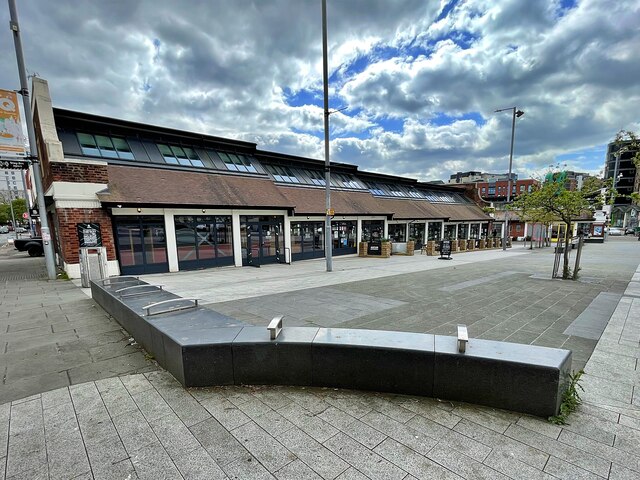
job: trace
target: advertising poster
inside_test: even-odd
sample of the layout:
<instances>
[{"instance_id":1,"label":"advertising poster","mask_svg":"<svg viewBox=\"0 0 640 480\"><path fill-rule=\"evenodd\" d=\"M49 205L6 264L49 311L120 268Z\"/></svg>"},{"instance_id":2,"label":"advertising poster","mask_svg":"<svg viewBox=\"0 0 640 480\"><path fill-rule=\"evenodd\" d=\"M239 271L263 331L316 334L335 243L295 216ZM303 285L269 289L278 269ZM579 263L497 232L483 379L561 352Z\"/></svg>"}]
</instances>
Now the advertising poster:
<instances>
[{"instance_id":1,"label":"advertising poster","mask_svg":"<svg viewBox=\"0 0 640 480\"><path fill-rule=\"evenodd\" d=\"M26 140L23 133L18 102L18 97L16 92L5 90L0 90L0 157L5 158L20 158L25 156L25 148Z\"/></svg>"}]
</instances>

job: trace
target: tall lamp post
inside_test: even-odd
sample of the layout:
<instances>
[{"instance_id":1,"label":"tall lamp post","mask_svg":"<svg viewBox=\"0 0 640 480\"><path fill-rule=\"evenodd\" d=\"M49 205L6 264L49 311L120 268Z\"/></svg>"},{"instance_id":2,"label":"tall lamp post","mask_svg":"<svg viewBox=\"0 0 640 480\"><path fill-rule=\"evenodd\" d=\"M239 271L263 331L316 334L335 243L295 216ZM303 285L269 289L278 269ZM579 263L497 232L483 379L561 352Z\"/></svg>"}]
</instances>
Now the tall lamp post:
<instances>
[{"instance_id":1,"label":"tall lamp post","mask_svg":"<svg viewBox=\"0 0 640 480\"><path fill-rule=\"evenodd\" d=\"M41 236L42 236L46 267L49 280L56 280L56 271L54 259L54 253L46 211L43 186L39 160L37 156L37 145L31 109L24 57L23 52L15 0L8 0L10 15L10 28L13 34L21 88L19 92L22 95L30 149L30 158L33 171L33 178L36 194L38 208L40 212L41 226Z\"/></svg>"},{"instance_id":2,"label":"tall lamp post","mask_svg":"<svg viewBox=\"0 0 640 480\"><path fill-rule=\"evenodd\" d=\"M495 110L496 113L512 110L512 126L510 150L508 177L507 205L510 203L512 186L512 171L513 155L515 132L515 120L525 114L523 111L519 110L515 106L512 107ZM507 247L507 241L509 234L509 225L508 210L505 208L505 222L503 236L503 251L506 251Z\"/></svg>"},{"instance_id":3,"label":"tall lamp post","mask_svg":"<svg viewBox=\"0 0 640 480\"><path fill-rule=\"evenodd\" d=\"M323 85L324 107L324 142L325 164L325 204L326 209L325 214L325 244L326 272L332 272L332 256L331 219L330 180L330 155L329 132L329 117L331 113L329 110L328 89L328 66L327 27L326 0L322 0L322 32L323 54Z\"/></svg>"}]
</instances>

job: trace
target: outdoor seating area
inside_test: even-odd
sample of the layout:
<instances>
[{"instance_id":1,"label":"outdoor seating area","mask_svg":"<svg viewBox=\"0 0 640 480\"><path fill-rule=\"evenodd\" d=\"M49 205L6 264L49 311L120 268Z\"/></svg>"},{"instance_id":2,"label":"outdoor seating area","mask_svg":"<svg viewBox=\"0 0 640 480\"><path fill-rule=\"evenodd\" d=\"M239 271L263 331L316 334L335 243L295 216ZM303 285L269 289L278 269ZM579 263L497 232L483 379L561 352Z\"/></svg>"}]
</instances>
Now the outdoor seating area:
<instances>
[{"instance_id":1,"label":"outdoor seating area","mask_svg":"<svg viewBox=\"0 0 640 480\"><path fill-rule=\"evenodd\" d=\"M92 298L112 316L166 369L185 387L252 384L313 386L367 390L434 397L447 400L462 401L546 417L558 413L561 399L571 368L571 352L566 350L495 341L393 331L305 327L287 327L283 318L276 318L268 328L250 325L198 305L197 300L183 298L133 277L112 277L91 283Z\"/></svg>"}]
</instances>

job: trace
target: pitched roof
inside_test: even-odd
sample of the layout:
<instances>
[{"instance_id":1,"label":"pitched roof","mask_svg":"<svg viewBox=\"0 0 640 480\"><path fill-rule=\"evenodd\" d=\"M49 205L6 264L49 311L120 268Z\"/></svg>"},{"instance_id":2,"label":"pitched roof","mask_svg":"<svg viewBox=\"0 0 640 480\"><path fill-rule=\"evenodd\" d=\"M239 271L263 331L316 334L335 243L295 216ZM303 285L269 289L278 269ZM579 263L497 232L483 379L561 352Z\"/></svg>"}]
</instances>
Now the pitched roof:
<instances>
[{"instance_id":1,"label":"pitched roof","mask_svg":"<svg viewBox=\"0 0 640 480\"><path fill-rule=\"evenodd\" d=\"M109 185L107 189L97 194L101 202L113 204L180 205L219 207L276 208L292 210L298 215L325 215L325 189L277 185L267 177L253 177L196 172L123 166L108 164ZM398 219L442 219L452 221L488 221L490 217L474 204L435 204L425 200L412 199L378 198L367 192L331 190L331 204L337 215L380 215Z\"/></svg>"},{"instance_id":2,"label":"pitched roof","mask_svg":"<svg viewBox=\"0 0 640 480\"><path fill-rule=\"evenodd\" d=\"M284 208L289 209L294 206L280 191L269 178L253 178L242 176L180 171L164 169L153 169L112 165L108 165L109 185L107 190L98 193L99 200L108 203L170 205L225 206L229 207Z\"/></svg>"}]
</instances>

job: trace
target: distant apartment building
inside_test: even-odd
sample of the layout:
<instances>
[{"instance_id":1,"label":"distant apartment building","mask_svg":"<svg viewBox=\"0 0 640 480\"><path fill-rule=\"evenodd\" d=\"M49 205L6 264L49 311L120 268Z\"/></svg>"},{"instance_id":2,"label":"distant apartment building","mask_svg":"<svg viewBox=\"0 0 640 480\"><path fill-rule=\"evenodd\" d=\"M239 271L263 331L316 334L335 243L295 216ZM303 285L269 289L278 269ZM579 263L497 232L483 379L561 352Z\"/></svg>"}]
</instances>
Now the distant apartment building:
<instances>
[{"instance_id":1,"label":"distant apartment building","mask_svg":"<svg viewBox=\"0 0 640 480\"><path fill-rule=\"evenodd\" d=\"M0 203L6 202L10 199L15 199L23 197L24 188L22 174L20 170L4 170L0 170Z\"/></svg>"},{"instance_id":2,"label":"distant apartment building","mask_svg":"<svg viewBox=\"0 0 640 480\"><path fill-rule=\"evenodd\" d=\"M497 181L477 182L476 186L479 195L481 199L487 202L502 204L506 203L508 191L508 181L506 180ZM534 179L524 179L522 180L516 180L511 182L511 189L512 189L510 197L512 199L523 193L531 191L539 182Z\"/></svg>"},{"instance_id":3,"label":"distant apartment building","mask_svg":"<svg viewBox=\"0 0 640 480\"><path fill-rule=\"evenodd\" d=\"M616 198L610 212L610 223L613 226L626 227L634 227L639 226L640 207L632 202L629 194L640 191L640 177L633 159L638 151L638 148L633 146L632 142L627 141L625 142L613 142L608 145L605 163L605 179L613 179L616 189L619 194Z\"/></svg>"},{"instance_id":4,"label":"distant apartment building","mask_svg":"<svg viewBox=\"0 0 640 480\"><path fill-rule=\"evenodd\" d=\"M486 173L478 171L469 171L465 172L458 172L455 174L450 175L449 184L466 184L480 182L494 182L502 180L508 181L509 177L509 173ZM517 180L518 176L514 172L511 175L512 182Z\"/></svg>"}]
</instances>

